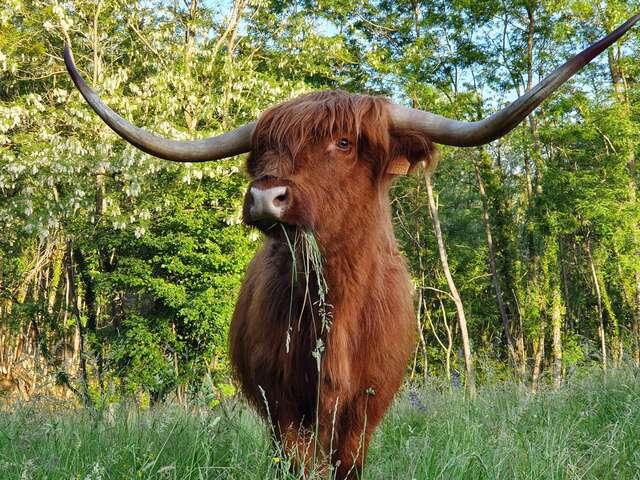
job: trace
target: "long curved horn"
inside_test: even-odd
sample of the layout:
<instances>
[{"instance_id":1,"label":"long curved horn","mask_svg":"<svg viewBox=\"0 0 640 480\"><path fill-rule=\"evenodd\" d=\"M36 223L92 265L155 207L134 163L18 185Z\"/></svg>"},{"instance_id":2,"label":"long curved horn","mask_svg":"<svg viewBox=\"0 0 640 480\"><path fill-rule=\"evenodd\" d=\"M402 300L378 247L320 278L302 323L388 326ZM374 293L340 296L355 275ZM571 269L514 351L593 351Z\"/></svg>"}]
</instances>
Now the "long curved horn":
<instances>
[{"instance_id":1,"label":"long curved horn","mask_svg":"<svg viewBox=\"0 0 640 480\"><path fill-rule=\"evenodd\" d=\"M599 41L590 46L557 69L543 80L535 87L503 109L482 120L474 122L463 122L449 119L440 115L395 104L391 105L391 115L394 126L401 128L409 128L423 132L431 138L433 142L446 145L468 147L486 144L508 133L522 121L542 102L558 88L599 54L616 41L640 20L640 13L631 18L617 29Z\"/></svg>"},{"instance_id":2,"label":"long curved horn","mask_svg":"<svg viewBox=\"0 0 640 480\"><path fill-rule=\"evenodd\" d=\"M167 139L154 135L132 125L109 108L85 82L76 68L70 48L65 43L64 52L64 58L67 69L74 83L85 99L92 108L108 126L124 139L133 145L149 154L165 159L178 162L201 162L221 159L248 152L251 148L251 138L256 122L251 122L226 133L206 139L190 141L179 141Z\"/></svg>"}]
</instances>

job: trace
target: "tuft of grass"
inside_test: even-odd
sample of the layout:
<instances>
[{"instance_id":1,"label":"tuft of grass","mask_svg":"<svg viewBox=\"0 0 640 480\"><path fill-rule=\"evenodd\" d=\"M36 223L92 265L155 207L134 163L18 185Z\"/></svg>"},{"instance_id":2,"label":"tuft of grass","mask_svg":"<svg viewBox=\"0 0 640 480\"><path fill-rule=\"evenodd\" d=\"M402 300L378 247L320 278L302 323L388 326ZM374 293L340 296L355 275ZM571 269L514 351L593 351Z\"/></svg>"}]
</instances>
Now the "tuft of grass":
<instances>
[{"instance_id":1,"label":"tuft of grass","mask_svg":"<svg viewBox=\"0 0 640 480\"><path fill-rule=\"evenodd\" d=\"M369 478L465 479L640 479L640 371L616 371L606 377L595 371L589 377L569 384L557 391L546 391L534 396L524 387L512 384L500 384L481 388L476 399L469 400L461 390L441 393L428 389L418 392L419 404L410 394L401 398L387 416L381 429L374 438L370 452L368 470Z\"/></svg>"},{"instance_id":2,"label":"tuft of grass","mask_svg":"<svg viewBox=\"0 0 640 480\"><path fill-rule=\"evenodd\" d=\"M475 399L469 399L461 389L441 392L431 387L413 388L399 397L374 436L367 463L365 479L640 479L640 371L624 370L603 375L595 371L587 377L571 382L558 391L545 391L533 397L525 388L512 384L502 384L482 387ZM289 471L288 464L271 442L268 429L241 401L231 400L211 410L167 405L140 412L134 405L120 404L100 416L86 410L57 411L37 403L18 405L0 410L0 479L201 479L295 479L301 477Z\"/></svg>"}]
</instances>

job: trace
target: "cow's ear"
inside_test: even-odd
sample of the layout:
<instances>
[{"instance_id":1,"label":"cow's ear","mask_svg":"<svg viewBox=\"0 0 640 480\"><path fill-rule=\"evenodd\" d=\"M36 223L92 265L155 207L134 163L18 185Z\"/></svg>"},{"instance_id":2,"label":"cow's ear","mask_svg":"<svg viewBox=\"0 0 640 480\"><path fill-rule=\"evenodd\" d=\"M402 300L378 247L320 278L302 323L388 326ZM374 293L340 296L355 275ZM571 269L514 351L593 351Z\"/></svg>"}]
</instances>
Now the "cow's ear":
<instances>
[{"instance_id":1,"label":"cow's ear","mask_svg":"<svg viewBox=\"0 0 640 480\"><path fill-rule=\"evenodd\" d=\"M429 138L420 132L403 130L392 132L391 137L391 145L389 159L386 166L386 173L390 175L404 175L412 172L418 164L423 163L424 168L428 171L433 171L437 164L438 152L434 145Z\"/></svg>"}]
</instances>

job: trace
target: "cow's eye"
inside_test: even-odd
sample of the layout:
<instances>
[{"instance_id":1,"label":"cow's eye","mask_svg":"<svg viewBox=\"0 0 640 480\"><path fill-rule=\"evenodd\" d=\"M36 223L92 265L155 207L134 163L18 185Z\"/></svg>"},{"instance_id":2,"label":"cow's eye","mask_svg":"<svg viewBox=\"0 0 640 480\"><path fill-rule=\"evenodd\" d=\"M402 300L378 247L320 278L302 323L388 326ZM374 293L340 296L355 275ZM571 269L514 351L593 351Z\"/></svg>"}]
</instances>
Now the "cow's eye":
<instances>
[{"instance_id":1,"label":"cow's eye","mask_svg":"<svg viewBox=\"0 0 640 480\"><path fill-rule=\"evenodd\" d=\"M350 140L349 140L345 138L341 138L341 139L337 141L337 147L342 150L347 150L350 148L351 144Z\"/></svg>"}]
</instances>

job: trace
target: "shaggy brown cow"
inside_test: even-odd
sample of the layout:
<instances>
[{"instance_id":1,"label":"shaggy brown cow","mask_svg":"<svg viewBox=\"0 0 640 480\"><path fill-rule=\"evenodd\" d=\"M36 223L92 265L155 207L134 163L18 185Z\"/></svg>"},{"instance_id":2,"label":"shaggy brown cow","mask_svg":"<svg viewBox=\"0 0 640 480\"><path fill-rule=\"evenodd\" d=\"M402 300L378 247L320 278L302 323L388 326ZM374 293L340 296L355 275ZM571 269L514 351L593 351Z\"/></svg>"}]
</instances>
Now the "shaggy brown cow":
<instances>
[{"instance_id":1,"label":"shaggy brown cow","mask_svg":"<svg viewBox=\"0 0 640 480\"><path fill-rule=\"evenodd\" d=\"M231 326L230 345L232 361L245 395L271 425L287 451L307 466L313 458L328 460L337 467L336 478L344 478L361 470L371 435L399 387L413 341L414 322L409 275L396 246L389 213L388 190L394 174L408 170L421 160L432 165L431 142L460 146L483 145L507 133L566 80L624 34L640 18L638 14L615 31L573 58L513 104L482 121L467 123L396 105L380 98L337 92L314 93L286 102L265 112L257 122L207 140L180 142L159 138L131 125L104 105L79 76L67 47L64 58L73 81L94 110L121 136L146 152L173 161L209 161L251 151L246 166L252 181L244 202L244 221L264 231L267 240L248 268ZM301 232L312 232L324 262L318 262L308 236Z\"/></svg>"},{"instance_id":2,"label":"shaggy brown cow","mask_svg":"<svg viewBox=\"0 0 640 480\"><path fill-rule=\"evenodd\" d=\"M387 100L338 92L323 92L307 95L275 107L264 114L255 128L252 152L246 165L252 181L244 206L244 221L261 229L268 238L248 268L231 327L231 357L245 394L264 416L270 417L287 450L295 450L296 456L311 462L314 455L310 434L317 426L321 450L328 453L333 436L333 463L339 462L338 477L343 479L354 464L360 469L371 435L399 388L412 346L415 323L409 276L393 235L388 197L392 176L386 172L402 162L412 164L430 157L431 145L426 135L407 130L392 129ZM310 285L300 266L298 276L292 279L292 255L289 242L296 244L295 253L300 252L304 238L296 234L296 227L312 231L323 256L329 319L323 317L317 274L313 272ZM325 347L319 369L314 355L320 339ZM273 227L275 221L287 226L288 231ZM299 254L296 265L305 265L305 259Z\"/></svg>"}]
</instances>

